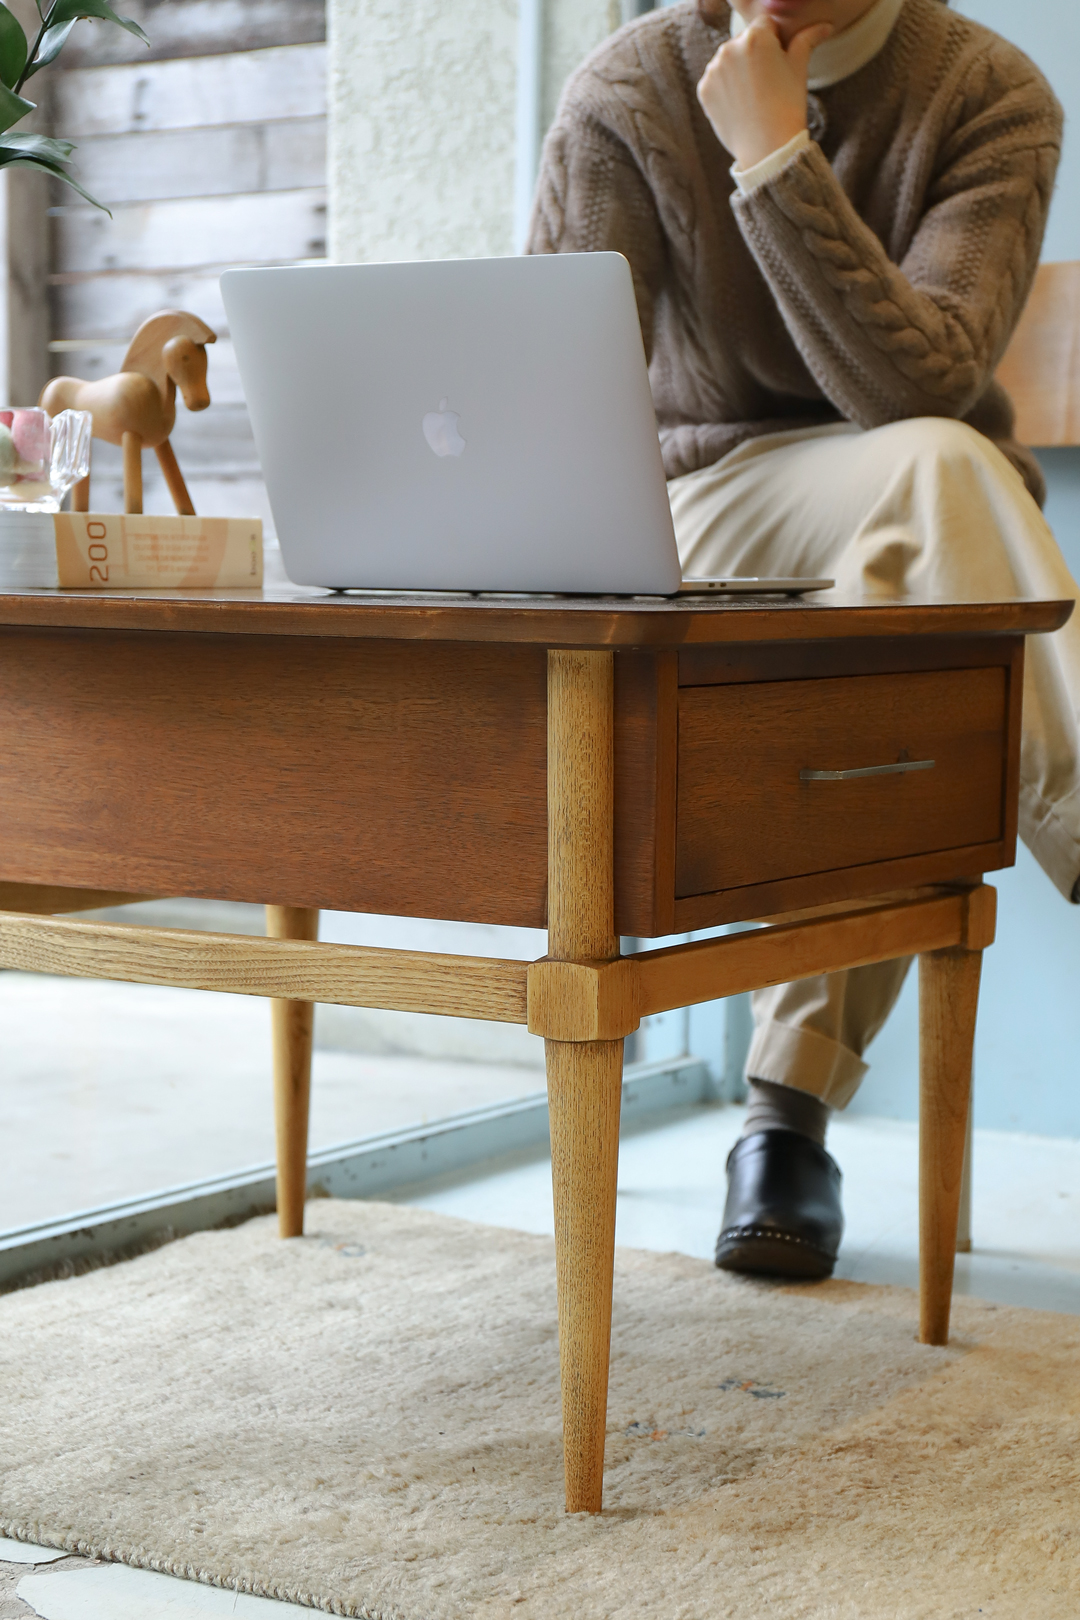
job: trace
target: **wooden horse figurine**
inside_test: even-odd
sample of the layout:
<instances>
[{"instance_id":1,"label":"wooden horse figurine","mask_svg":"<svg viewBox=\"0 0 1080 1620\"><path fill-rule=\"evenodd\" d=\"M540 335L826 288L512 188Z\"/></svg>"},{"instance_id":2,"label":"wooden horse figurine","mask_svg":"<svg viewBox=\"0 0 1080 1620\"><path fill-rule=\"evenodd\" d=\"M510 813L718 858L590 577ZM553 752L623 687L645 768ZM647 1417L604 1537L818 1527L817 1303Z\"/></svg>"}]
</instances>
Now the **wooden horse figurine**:
<instances>
[{"instance_id":1,"label":"wooden horse figurine","mask_svg":"<svg viewBox=\"0 0 1080 1620\"><path fill-rule=\"evenodd\" d=\"M64 376L52 379L42 392L40 403L51 417L68 408L92 413L92 436L123 447L124 512L142 513L142 451L145 446L154 449L178 513L193 514L195 510L169 440L175 420L178 386L188 410L199 411L209 407L206 344L216 342L216 333L196 316L179 310L165 310L147 319L137 330L118 374L92 382ZM73 509L89 511L89 475L73 490Z\"/></svg>"}]
</instances>

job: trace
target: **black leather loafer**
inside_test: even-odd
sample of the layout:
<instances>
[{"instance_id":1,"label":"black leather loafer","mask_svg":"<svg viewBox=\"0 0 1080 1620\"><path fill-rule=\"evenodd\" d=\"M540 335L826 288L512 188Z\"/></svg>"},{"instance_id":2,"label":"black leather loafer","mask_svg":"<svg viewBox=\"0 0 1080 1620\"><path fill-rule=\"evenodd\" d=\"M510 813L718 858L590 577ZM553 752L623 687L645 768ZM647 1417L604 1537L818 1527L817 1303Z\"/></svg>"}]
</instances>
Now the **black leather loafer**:
<instances>
[{"instance_id":1,"label":"black leather loafer","mask_svg":"<svg viewBox=\"0 0 1080 1620\"><path fill-rule=\"evenodd\" d=\"M772 1129L739 1139L727 1160L728 1191L715 1262L719 1268L736 1272L806 1279L823 1279L833 1272L843 1228L840 1169L823 1147L795 1131Z\"/></svg>"}]
</instances>

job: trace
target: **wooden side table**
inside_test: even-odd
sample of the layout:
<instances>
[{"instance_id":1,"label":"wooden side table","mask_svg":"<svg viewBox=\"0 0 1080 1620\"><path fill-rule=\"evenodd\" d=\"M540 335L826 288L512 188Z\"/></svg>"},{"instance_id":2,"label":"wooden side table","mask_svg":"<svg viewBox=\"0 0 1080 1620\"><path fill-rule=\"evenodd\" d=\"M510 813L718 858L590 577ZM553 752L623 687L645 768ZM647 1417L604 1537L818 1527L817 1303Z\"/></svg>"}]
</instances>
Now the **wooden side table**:
<instances>
[{"instance_id":1,"label":"wooden side table","mask_svg":"<svg viewBox=\"0 0 1080 1620\"><path fill-rule=\"evenodd\" d=\"M994 894L980 879L1015 858L1023 636L1057 629L1071 602L1004 604L349 598L284 591L254 595L19 593L0 596L0 818L0 967L266 995L274 1000L279 1216L284 1236L302 1231L313 1002L325 1001L526 1023L547 1041L568 1511L599 1511L602 1496L623 1040L644 1015L826 971L918 953L921 1002L920 1338L939 1345L947 1336L981 954L994 935ZM536 963L318 944L317 910L322 907L548 928L548 955ZM268 939L71 920L56 914L165 894L267 903ZM620 958L619 935L654 937L748 919L768 922L763 929Z\"/></svg>"}]
</instances>

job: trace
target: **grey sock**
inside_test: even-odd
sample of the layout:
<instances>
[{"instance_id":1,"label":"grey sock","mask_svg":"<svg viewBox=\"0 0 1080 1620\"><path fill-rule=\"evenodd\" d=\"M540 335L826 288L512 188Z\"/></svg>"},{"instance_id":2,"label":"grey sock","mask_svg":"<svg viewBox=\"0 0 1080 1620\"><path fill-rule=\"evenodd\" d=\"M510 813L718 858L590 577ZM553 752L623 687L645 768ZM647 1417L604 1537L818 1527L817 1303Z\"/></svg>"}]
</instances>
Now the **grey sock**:
<instances>
[{"instance_id":1,"label":"grey sock","mask_svg":"<svg viewBox=\"0 0 1080 1620\"><path fill-rule=\"evenodd\" d=\"M814 1095L794 1087L748 1077L749 1093L747 1114L742 1136L770 1129L784 1129L804 1135L824 1147L830 1109Z\"/></svg>"}]
</instances>

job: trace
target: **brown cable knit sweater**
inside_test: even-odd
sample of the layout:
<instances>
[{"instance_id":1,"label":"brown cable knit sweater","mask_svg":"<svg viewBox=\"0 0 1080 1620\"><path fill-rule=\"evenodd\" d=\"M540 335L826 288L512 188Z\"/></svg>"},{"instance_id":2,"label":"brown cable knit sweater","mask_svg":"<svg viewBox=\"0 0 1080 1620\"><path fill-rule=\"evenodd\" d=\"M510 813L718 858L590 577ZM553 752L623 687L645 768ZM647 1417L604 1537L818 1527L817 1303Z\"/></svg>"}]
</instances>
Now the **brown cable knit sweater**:
<instances>
[{"instance_id":1,"label":"brown cable knit sweater","mask_svg":"<svg viewBox=\"0 0 1080 1620\"><path fill-rule=\"evenodd\" d=\"M751 435L845 418L867 428L926 414L965 419L1000 445L1041 499L1043 481L1034 457L1013 442L1013 407L993 376L1024 304L1037 264L1061 143L1062 113L1045 79L1018 49L935 0L907 0L885 48L859 72L809 98L811 145L776 179L743 197L729 174L731 155L721 146L696 98L696 83L729 30L730 12L722 0L709 0L716 27L705 24L691 0L631 22L598 48L571 79L546 142L529 243L529 252L618 250L632 265L668 477L710 465Z\"/></svg>"}]
</instances>

